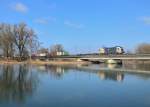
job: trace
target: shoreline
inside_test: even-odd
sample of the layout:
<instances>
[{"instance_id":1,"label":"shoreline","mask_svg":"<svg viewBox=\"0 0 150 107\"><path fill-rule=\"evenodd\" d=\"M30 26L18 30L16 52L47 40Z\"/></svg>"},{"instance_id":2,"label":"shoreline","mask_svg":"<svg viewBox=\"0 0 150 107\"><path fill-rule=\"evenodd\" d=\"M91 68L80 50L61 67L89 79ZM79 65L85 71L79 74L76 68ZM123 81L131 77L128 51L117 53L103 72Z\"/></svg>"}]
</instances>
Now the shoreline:
<instances>
[{"instance_id":1,"label":"shoreline","mask_svg":"<svg viewBox=\"0 0 150 107\"><path fill-rule=\"evenodd\" d=\"M90 64L90 62L80 61L30 61L32 62L28 62L34 65L70 65L83 64Z\"/></svg>"},{"instance_id":2,"label":"shoreline","mask_svg":"<svg viewBox=\"0 0 150 107\"><path fill-rule=\"evenodd\" d=\"M90 62L82 61L33 61L35 60L29 61L30 60L26 61L21 61L21 62L13 60L2 61L1 59L0 64L8 65L19 64L27 64L40 65L70 65L83 64L92 64Z\"/></svg>"},{"instance_id":3,"label":"shoreline","mask_svg":"<svg viewBox=\"0 0 150 107\"><path fill-rule=\"evenodd\" d=\"M71 66L68 68L77 68L82 70L86 70L99 71L112 71L121 72L119 71L126 73L124 72L131 73L145 73L150 74L150 71L148 70L138 69L127 67L129 69L121 68L109 68L105 67L95 68L92 67L91 69L91 66L86 66L88 65L92 65L92 63L84 61L33 61L35 60L28 61L30 60L26 61L23 61L21 62L13 60L5 60L7 61L0 60L0 65L12 65L19 64L17 65L22 64L29 64L37 66L49 65L56 66L68 66L66 67ZM128 64L131 65L133 64ZM81 66L82 65L84 66Z\"/></svg>"},{"instance_id":4,"label":"shoreline","mask_svg":"<svg viewBox=\"0 0 150 107\"><path fill-rule=\"evenodd\" d=\"M12 64L26 64L27 62L28 61L23 61L21 62L13 60L8 60L6 61L2 60L1 59L0 64L7 64L5 65L9 64L7 65Z\"/></svg>"}]
</instances>

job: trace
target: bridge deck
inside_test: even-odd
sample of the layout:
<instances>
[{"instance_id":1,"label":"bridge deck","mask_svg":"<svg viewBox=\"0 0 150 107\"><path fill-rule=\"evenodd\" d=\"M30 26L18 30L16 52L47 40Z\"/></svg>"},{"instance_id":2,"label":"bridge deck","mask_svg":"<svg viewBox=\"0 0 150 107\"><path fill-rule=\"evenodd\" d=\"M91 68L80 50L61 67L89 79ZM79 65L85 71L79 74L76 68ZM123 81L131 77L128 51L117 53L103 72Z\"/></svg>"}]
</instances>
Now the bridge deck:
<instances>
[{"instance_id":1,"label":"bridge deck","mask_svg":"<svg viewBox=\"0 0 150 107\"><path fill-rule=\"evenodd\" d=\"M140 60L144 59L142 60L150 60L150 54L141 54L137 55L133 54L130 55L127 54L123 55L88 55L74 56L76 55L72 56L67 56L55 57L59 59L60 58L64 59L68 59L75 58L73 59L77 58L83 60L87 59L90 60L101 60L116 59L133 59L134 60L135 59Z\"/></svg>"},{"instance_id":2,"label":"bridge deck","mask_svg":"<svg viewBox=\"0 0 150 107\"><path fill-rule=\"evenodd\" d=\"M52 57L46 58L44 59L52 59L56 60L54 59L58 60L56 59L60 60L58 59L63 60L80 60L78 59L83 60L107 60L112 59L116 60L114 59L119 60L150 60L150 54L143 54L135 55L137 54L132 54L128 55L130 54L118 55L100 55L96 54L98 55L77 55L63 56Z\"/></svg>"},{"instance_id":3,"label":"bridge deck","mask_svg":"<svg viewBox=\"0 0 150 107\"><path fill-rule=\"evenodd\" d=\"M82 60L87 59L91 60L89 59L96 60L106 60L110 59L123 60L123 59L130 60L135 60L133 59L138 60L150 60L150 57L86 57L84 58L79 58Z\"/></svg>"},{"instance_id":4,"label":"bridge deck","mask_svg":"<svg viewBox=\"0 0 150 107\"><path fill-rule=\"evenodd\" d=\"M147 55L101 55L89 56L85 57L87 56L80 58L83 59L91 59L96 60L101 59L102 60L115 59L134 59L141 60L139 59L148 60L146 59L150 60L150 55L148 54L149 55L145 54Z\"/></svg>"}]
</instances>

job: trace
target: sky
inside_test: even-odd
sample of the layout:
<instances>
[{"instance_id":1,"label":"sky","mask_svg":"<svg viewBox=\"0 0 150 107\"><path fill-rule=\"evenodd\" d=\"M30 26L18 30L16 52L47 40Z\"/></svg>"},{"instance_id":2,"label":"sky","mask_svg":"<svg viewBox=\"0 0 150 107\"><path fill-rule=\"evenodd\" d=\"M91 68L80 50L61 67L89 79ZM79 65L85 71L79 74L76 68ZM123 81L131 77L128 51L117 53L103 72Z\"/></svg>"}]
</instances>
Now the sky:
<instances>
[{"instance_id":1,"label":"sky","mask_svg":"<svg viewBox=\"0 0 150 107\"><path fill-rule=\"evenodd\" d=\"M150 43L150 0L0 0L0 23L4 23L17 24L21 22L24 22L31 28L35 31L39 39L42 44L42 46L47 48L54 44L62 44L66 50L67 50L71 53L84 53L97 52L100 47L102 47L122 46L127 50L133 50L138 44L143 43Z\"/></svg>"}]
</instances>

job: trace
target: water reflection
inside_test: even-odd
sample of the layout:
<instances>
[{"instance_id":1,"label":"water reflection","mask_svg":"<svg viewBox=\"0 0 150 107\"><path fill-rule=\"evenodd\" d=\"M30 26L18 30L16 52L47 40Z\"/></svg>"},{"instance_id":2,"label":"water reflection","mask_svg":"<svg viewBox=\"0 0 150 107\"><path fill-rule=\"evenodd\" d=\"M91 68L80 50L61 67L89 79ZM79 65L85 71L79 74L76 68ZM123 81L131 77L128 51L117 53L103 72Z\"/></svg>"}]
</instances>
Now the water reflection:
<instances>
[{"instance_id":1,"label":"water reflection","mask_svg":"<svg viewBox=\"0 0 150 107\"><path fill-rule=\"evenodd\" d=\"M97 73L99 74L97 75L101 78L99 79L106 80L111 80L120 82L123 81L124 77L124 74L120 72L109 72L101 71Z\"/></svg>"},{"instance_id":2,"label":"water reflection","mask_svg":"<svg viewBox=\"0 0 150 107\"><path fill-rule=\"evenodd\" d=\"M107 64L104 63L100 64L100 67L112 69L117 68L122 68L122 64Z\"/></svg>"},{"instance_id":3,"label":"water reflection","mask_svg":"<svg viewBox=\"0 0 150 107\"><path fill-rule=\"evenodd\" d=\"M33 73L29 71L30 69L31 68L27 65L14 65L16 66L12 65L1 65L0 68L0 101L10 101L14 100L18 102L21 102L26 100L26 97L32 95L32 94L36 87L37 83L37 76Z\"/></svg>"},{"instance_id":4,"label":"water reflection","mask_svg":"<svg viewBox=\"0 0 150 107\"><path fill-rule=\"evenodd\" d=\"M58 79L62 78L64 73L69 71L67 70L69 69L63 68L65 67L57 66L48 65L46 66L45 67L47 72L49 72L51 77L54 77Z\"/></svg>"},{"instance_id":5,"label":"water reflection","mask_svg":"<svg viewBox=\"0 0 150 107\"><path fill-rule=\"evenodd\" d=\"M46 65L44 66L37 66L38 70L39 71L48 73L50 76L51 77L58 79L61 79L63 77L64 73L67 73L69 69L62 66Z\"/></svg>"},{"instance_id":6,"label":"water reflection","mask_svg":"<svg viewBox=\"0 0 150 107\"><path fill-rule=\"evenodd\" d=\"M38 66L38 69L42 71L42 72L46 72L49 73L50 76L57 79L62 79L64 75L65 74L71 72L72 72L72 70L73 69L74 69L73 71L77 72L80 72L93 73L97 75L98 75L101 80L106 80L121 81L119 82L123 81L124 77L124 73L122 72L108 71L110 72L102 71L97 71L95 72L84 68L89 67L91 66L85 65L79 65L81 66L76 65L76 66L74 65L70 66L72 65L68 66L62 66L58 65L60 66L52 65L47 65L45 66ZM113 65L109 65L111 68L120 67L114 64Z\"/></svg>"},{"instance_id":7,"label":"water reflection","mask_svg":"<svg viewBox=\"0 0 150 107\"><path fill-rule=\"evenodd\" d=\"M120 73L119 71L114 71L116 70L112 71L107 71L109 72L104 71L100 71L99 73L99 77L103 80L108 80L108 79L110 80L123 81L125 77L126 74L135 75L133 76L139 77L145 80L150 79L150 63L144 63L144 61L142 61L142 63L137 62L139 61L135 61L133 62L123 63L122 65L118 64L100 64L100 67L104 67L114 70L112 69L120 69ZM135 70L135 72L126 72L128 70ZM125 72L123 71L121 70L123 69L127 70ZM143 72L142 74L142 71L147 71L147 73ZM141 72L136 72L136 71L140 71Z\"/></svg>"},{"instance_id":8,"label":"water reflection","mask_svg":"<svg viewBox=\"0 0 150 107\"><path fill-rule=\"evenodd\" d=\"M148 68L148 65L142 65L138 64L133 65L129 64L130 66L130 67L125 65L109 64L102 64L98 65L72 65L68 66L58 65L60 66L52 65L40 66L37 68L41 70L41 71L49 73L50 76L57 79L61 79L65 76L63 75L73 71L77 72L81 72L92 73L98 75L98 77L102 80L109 80L114 81L123 82L124 79L126 74L134 75L135 76L145 79L150 79L150 73L145 73L147 74L140 72L142 73L134 72L127 72L121 71L122 68L123 70L125 66L127 70L128 69L135 69L134 67L136 66L136 68L139 67L144 67L144 70ZM112 71L99 70L102 68L108 68ZM116 69L116 68L121 70L120 71L116 71L112 69ZM93 70L96 68L97 68L97 70Z\"/></svg>"},{"instance_id":9,"label":"water reflection","mask_svg":"<svg viewBox=\"0 0 150 107\"><path fill-rule=\"evenodd\" d=\"M136 106L142 107L140 106L146 103L149 105L150 74L140 73L133 73L118 71L113 70L117 68L121 69L123 67L116 65L68 65L70 66L64 65L55 66L53 65L38 66L20 65L0 65L0 107L4 104L9 105L5 107L16 107L15 104L21 104L25 106L45 107L56 107L60 106L69 107L73 105L75 106L82 107L84 103L86 107L89 106L99 107L102 105L103 107L114 106L120 106L130 104L136 100L139 104L135 103L135 107ZM101 67L106 67L112 70L100 70ZM117 84L121 81L121 85ZM123 94L127 92L129 94ZM127 106L132 107L133 105ZM98 70L93 70L96 68ZM108 106L105 104L110 104Z\"/></svg>"},{"instance_id":10,"label":"water reflection","mask_svg":"<svg viewBox=\"0 0 150 107\"><path fill-rule=\"evenodd\" d=\"M150 63L147 63L143 61L138 62L140 61L133 61L131 62L127 62L123 63L123 68L133 69L137 70L141 70L150 71Z\"/></svg>"}]
</instances>

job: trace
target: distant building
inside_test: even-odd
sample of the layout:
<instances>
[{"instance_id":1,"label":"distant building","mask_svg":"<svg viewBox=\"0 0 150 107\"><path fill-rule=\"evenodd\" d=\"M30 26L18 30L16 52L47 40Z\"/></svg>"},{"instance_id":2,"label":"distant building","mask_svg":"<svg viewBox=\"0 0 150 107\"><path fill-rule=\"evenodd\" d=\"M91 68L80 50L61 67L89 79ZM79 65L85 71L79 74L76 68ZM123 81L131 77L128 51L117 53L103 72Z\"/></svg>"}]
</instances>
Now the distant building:
<instances>
[{"instance_id":1,"label":"distant building","mask_svg":"<svg viewBox=\"0 0 150 107\"><path fill-rule=\"evenodd\" d=\"M42 57L46 57L47 54L45 53L38 53L37 56Z\"/></svg>"},{"instance_id":2,"label":"distant building","mask_svg":"<svg viewBox=\"0 0 150 107\"><path fill-rule=\"evenodd\" d=\"M65 52L61 51L62 52L56 52L57 57L58 56L62 56L65 55Z\"/></svg>"},{"instance_id":3,"label":"distant building","mask_svg":"<svg viewBox=\"0 0 150 107\"><path fill-rule=\"evenodd\" d=\"M46 58L47 58L48 54L48 49L43 48L37 51L37 52L32 55L32 59L34 57L42 60Z\"/></svg>"}]
</instances>

